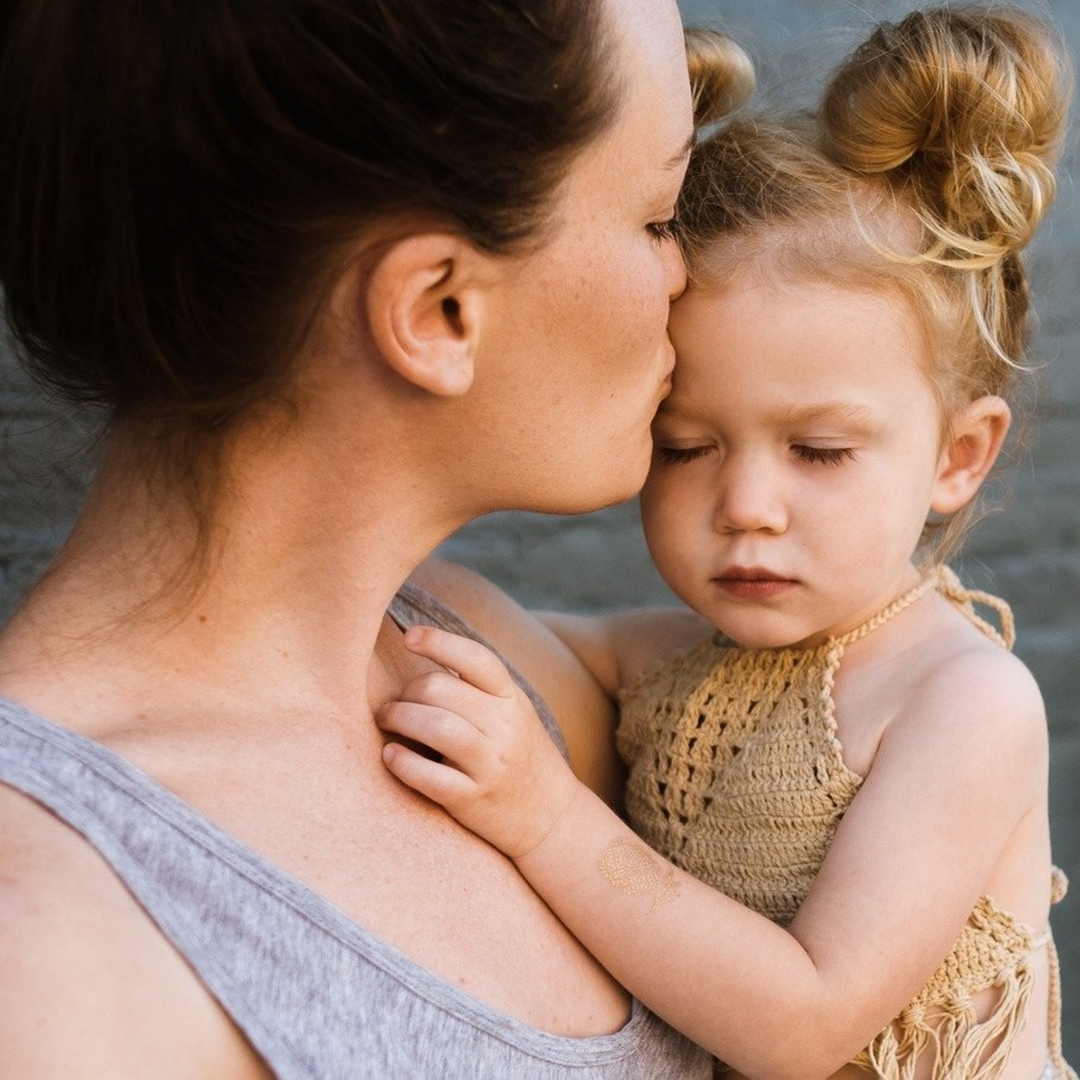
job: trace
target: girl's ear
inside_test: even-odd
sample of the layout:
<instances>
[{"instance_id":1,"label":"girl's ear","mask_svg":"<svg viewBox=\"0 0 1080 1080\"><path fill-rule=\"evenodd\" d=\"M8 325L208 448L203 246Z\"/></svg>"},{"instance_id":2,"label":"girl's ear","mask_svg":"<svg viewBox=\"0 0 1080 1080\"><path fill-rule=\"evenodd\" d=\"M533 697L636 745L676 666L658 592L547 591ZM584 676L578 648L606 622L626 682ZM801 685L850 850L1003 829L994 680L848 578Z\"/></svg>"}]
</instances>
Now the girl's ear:
<instances>
[{"instance_id":1,"label":"girl's ear","mask_svg":"<svg viewBox=\"0 0 1080 1080\"><path fill-rule=\"evenodd\" d=\"M999 397L989 395L977 399L958 411L952 418L948 441L941 454L933 495L932 510L942 514L950 514L960 509L974 497L999 454L1011 421L1011 413L1005 401Z\"/></svg>"},{"instance_id":2,"label":"girl's ear","mask_svg":"<svg viewBox=\"0 0 1080 1080\"><path fill-rule=\"evenodd\" d=\"M483 284L490 259L463 238L452 233L434 232L411 235L390 244L380 255L370 271L366 291L367 322L374 343L384 362L406 381L437 396L459 396L472 386L476 351L481 331L485 298Z\"/></svg>"}]
</instances>

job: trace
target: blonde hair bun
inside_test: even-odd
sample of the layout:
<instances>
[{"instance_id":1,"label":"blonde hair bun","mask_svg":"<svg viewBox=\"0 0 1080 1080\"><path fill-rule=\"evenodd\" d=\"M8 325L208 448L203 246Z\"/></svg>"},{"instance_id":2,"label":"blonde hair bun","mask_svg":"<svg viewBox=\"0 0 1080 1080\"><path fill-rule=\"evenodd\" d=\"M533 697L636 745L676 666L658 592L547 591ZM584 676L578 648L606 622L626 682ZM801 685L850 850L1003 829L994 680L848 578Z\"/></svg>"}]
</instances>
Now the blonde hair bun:
<instances>
[{"instance_id":1,"label":"blonde hair bun","mask_svg":"<svg viewBox=\"0 0 1080 1080\"><path fill-rule=\"evenodd\" d=\"M845 167L866 174L884 174L921 208L920 216L938 240L938 257L968 267L991 264L1026 245L1054 196L1055 184L1052 166L1062 137L1072 75L1063 47L1042 22L1015 8L964 6L916 11L897 23L882 23L837 71L826 90L820 115L827 153Z\"/></svg>"},{"instance_id":2,"label":"blonde hair bun","mask_svg":"<svg viewBox=\"0 0 1080 1080\"><path fill-rule=\"evenodd\" d=\"M687 56L694 106L695 126L702 126L720 119L735 110L749 98L755 87L755 74L751 59L741 46L721 32L703 29L688 29L685 33Z\"/></svg>"}]
</instances>

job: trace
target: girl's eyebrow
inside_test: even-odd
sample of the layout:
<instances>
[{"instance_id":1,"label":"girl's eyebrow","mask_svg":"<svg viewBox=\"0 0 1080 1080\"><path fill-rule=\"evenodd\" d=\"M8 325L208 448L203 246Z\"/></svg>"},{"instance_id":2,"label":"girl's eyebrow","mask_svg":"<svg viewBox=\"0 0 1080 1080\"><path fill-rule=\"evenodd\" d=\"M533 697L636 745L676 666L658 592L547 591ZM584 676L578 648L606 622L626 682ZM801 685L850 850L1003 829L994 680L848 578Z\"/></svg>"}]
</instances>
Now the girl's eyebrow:
<instances>
[{"instance_id":1,"label":"girl's eyebrow","mask_svg":"<svg viewBox=\"0 0 1080 1080\"><path fill-rule=\"evenodd\" d=\"M770 421L778 426L791 427L815 423L841 425L846 429L868 430L876 427L880 419L877 412L871 405L850 401L828 401L784 407L771 414ZM680 402L672 403L670 398L663 402L658 410L654 423L669 420L682 421L707 420L710 412L707 403L703 406L698 402L692 402L687 406Z\"/></svg>"},{"instance_id":2,"label":"girl's eyebrow","mask_svg":"<svg viewBox=\"0 0 1080 1080\"><path fill-rule=\"evenodd\" d=\"M847 401L835 401L792 406L784 409L777 414L777 420L784 424L795 424L817 422L832 422L858 427L870 427L876 419L875 410L868 405Z\"/></svg>"}]
</instances>

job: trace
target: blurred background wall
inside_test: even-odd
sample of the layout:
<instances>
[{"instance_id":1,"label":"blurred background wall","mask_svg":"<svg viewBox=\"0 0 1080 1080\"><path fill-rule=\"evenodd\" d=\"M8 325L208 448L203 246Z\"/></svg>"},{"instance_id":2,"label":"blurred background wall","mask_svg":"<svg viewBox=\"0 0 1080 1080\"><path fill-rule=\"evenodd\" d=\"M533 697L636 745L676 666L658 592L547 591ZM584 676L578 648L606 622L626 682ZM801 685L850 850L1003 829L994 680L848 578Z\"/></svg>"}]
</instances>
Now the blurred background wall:
<instances>
[{"instance_id":1,"label":"blurred background wall","mask_svg":"<svg viewBox=\"0 0 1080 1080\"><path fill-rule=\"evenodd\" d=\"M1012 444L993 485L990 500L1002 509L979 524L959 561L965 578L1004 597L1013 605L1019 630L1018 652L1037 676L1047 702L1052 738L1051 788L1055 860L1072 876L1074 891L1053 913L1065 984L1066 1052L1080 1066L1080 627L1080 216L1076 191L1078 131L1075 113L1057 201L1029 255L1039 327L1034 356L1045 365L1024 440ZM672 598L651 567L639 535L636 506L629 504L581 517L560 519L527 514L499 513L474 524L445 544L443 553L481 570L526 604L582 610L668 602ZM0 345L0 623L5 619L66 534L92 471L94 417L72 415L43 398L17 370L5 345ZM814 100L823 71L862 37L873 20L900 17L918 4L896 0L679 0L686 22L724 27L754 55L762 87L756 103L780 107ZM1074 57L1080 54L1080 5L1073 0L1022 1L1022 5L1048 18L1065 35Z\"/></svg>"}]
</instances>

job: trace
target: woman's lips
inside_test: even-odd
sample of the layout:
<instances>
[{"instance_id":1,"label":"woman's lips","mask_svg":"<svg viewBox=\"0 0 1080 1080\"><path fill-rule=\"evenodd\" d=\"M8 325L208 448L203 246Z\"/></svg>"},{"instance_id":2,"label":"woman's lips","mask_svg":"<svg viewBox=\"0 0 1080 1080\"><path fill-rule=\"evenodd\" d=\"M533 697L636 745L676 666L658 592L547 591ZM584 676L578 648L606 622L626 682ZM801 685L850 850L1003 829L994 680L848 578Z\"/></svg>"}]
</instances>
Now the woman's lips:
<instances>
[{"instance_id":1,"label":"woman's lips","mask_svg":"<svg viewBox=\"0 0 1080 1080\"><path fill-rule=\"evenodd\" d=\"M673 386L673 378L676 362L673 348L668 359L668 366L661 382L661 389L665 397L669 395Z\"/></svg>"}]
</instances>

